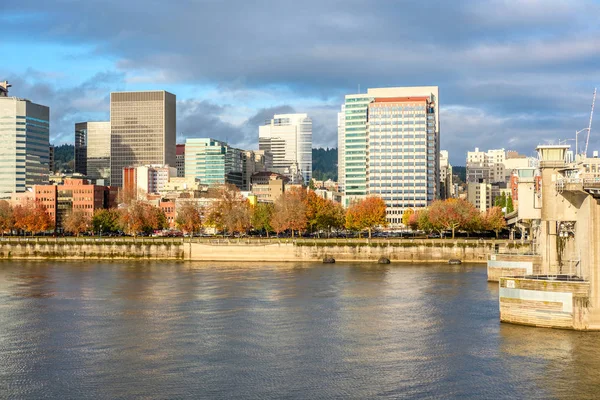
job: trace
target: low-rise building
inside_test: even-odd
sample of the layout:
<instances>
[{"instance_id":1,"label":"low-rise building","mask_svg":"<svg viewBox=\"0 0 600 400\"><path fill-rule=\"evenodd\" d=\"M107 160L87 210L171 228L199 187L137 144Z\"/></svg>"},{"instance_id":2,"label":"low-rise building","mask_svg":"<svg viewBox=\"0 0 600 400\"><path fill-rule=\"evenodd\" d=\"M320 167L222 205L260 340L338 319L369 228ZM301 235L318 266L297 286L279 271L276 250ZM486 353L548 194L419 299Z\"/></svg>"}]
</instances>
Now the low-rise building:
<instances>
[{"instance_id":1,"label":"low-rise building","mask_svg":"<svg viewBox=\"0 0 600 400\"><path fill-rule=\"evenodd\" d=\"M34 185L31 190L25 193L14 193L11 198L11 202L13 206L22 205L29 201L34 201L42 205L50 217L55 226L57 231L61 231L65 217L71 212L75 210L81 210L91 218L96 210L106 208L110 208L116 206L117 188L91 184L85 179L66 178L62 184L54 185Z\"/></svg>"},{"instance_id":2,"label":"low-rise building","mask_svg":"<svg viewBox=\"0 0 600 400\"><path fill-rule=\"evenodd\" d=\"M286 185L289 179L285 176L281 174L273 172L260 172L252 175L251 180L251 188L252 194L256 196L258 202L266 202L273 203L284 193Z\"/></svg>"}]
</instances>

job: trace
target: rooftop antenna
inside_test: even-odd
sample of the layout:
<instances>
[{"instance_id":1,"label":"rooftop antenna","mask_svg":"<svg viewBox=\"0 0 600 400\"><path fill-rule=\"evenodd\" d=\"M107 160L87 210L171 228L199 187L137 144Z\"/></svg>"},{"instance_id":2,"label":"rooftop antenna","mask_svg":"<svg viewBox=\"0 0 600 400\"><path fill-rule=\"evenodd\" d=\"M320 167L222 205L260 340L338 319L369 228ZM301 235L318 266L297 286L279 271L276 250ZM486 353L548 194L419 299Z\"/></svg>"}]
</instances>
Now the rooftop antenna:
<instances>
[{"instance_id":1,"label":"rooftop antenna","mask_svg":"<svg viewBox=\"0 0 600 400\"><path fill-rule=\"evenodd\" d=\"M588 132L584 154L584 157L587 157L587 153L590 135L591 131L593 116L595 102L596 96L596 89L595 87L594 91L591 109L589 124L588 128Z\"/></svg>"}]
</instances>

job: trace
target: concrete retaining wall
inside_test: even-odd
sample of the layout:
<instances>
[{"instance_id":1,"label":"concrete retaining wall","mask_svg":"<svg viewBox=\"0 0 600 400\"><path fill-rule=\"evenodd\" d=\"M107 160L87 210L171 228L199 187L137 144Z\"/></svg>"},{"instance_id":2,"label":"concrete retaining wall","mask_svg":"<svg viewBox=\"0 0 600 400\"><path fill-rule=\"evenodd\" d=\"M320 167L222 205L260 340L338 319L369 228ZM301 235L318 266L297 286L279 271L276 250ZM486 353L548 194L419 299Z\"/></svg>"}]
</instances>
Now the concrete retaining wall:
<instances>
[{"instance_id":1,"label":"concrete retaining wall","mask_svg":"<svg viewBox=\"0 0 600 400\"><path fill-rule=\"evenodd\" d=\"M501 277L500 282L499 298L500 304L500 320L504 322L542 327L584 330L594 329L590 326L588 317L589 311L589 295L590 287L589 282L577 282L527 279L523 278L511 278Z\"/></svg>"},{"instance_id":2,"label":"concrete retaining wall","mask_svg":"<svg viewBox=\"0 0 600 400\"><path fill-rule=\"evenodd\" d=\"M0 243L0 258L25 259L45 259L49 258L64 259L149 259L184 260L183 246L179 243L147 244L140 243L122 242L95 244L59 243L52 243L21 242L17 243Z\"/></svg>"},{"instance_id":3,"label":"concrete retaining wall","mask_svg":"<svg viewBox=\"0 0 600 400\"><path fill-rule=\"evenodd\" d=\"M348 242L304 241L294 243L290 241L232 241L198 242L137 240L101 240L89 239L83 240L57 241L33 238L29 241L25 240L0 241L0 258L26 259L33 258L88 259L153 259L211 261L320 261L325 257L332 257L339 261L375 261L384 256L392 261L415 262L446 262L450 259L459 259L465 262L485 262L489 255L500 249L507 251L515 248L513 244L505 242L455 241L446 240L440 241L428 240L387 242L381 241ZM526 251L528 245L524 245L518 251Z\"/></svg>"}]
</instances>

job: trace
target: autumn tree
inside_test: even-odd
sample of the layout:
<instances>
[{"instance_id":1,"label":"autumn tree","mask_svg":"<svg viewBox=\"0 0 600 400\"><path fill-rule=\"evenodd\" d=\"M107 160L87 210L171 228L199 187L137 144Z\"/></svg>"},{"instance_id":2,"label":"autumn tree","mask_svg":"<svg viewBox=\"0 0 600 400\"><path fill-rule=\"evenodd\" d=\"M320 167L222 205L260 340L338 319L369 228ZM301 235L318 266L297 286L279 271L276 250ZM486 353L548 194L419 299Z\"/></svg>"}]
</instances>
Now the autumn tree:
<instances>
[{"instance_id":1,"label":"autumn tree","mask_svg":"<svg viewBox=\"0 0 600 400\"><path fill-rule=\"evenodd\" d=\"M271 224L277 233L290 229L293 238L295 234L307 228L307 214L306 210L307 194L305 190L300 188L294 188L285 192L279 197L275 203L274 211L271 220Z\"/></svg>"},{"instance_id":2,"label":"autumn tree","mask_svg":"<svg viewBox=\"0 0 600 400\"><path fill-rule=\"evenodd\" d=\"M29 202L24 205L19 205L13 210L14 212L15 223L14 224L15 228L20 229L26 232L30 232L32 235L38 232L47 231L54 227L51 218L47 213L44 206L42 204L35 202Z\"/></svg>"},{"instance_id":3,"label":"autumn tree","mask_svg":"<svg viewBox=\"0 0 600 400\"><path fill-rule=\"evenodd\" d=\"M202 227L202 216L203 212L202 208L198 206L195 202L190 201L182 204L179 208L177 212L176 223L177 227L187 233L190 233L193 237L193 233L199 231Z\"/></svg>"},{"instance_id":4,"label":"autumn tree","mask_svg":"<svg viewBox=\"0 0 600 400\"><path fill-rule=\"evenodd\" d=\"M137 201L133 201L126 208L120 209L120 220L119 222L124 232L135 237L142 231L144 226L145 220L145 208L143 203Z\"/></svg>"},{"instance_id":5,"label":"autumn tree","mask_svg":"<svg viewBox=\"0 0 600 400\"><path fill-rule=\"evenodd\" d=\"M65 218L62 222L63 227L66 232L70 232L79 237L80 233L88 231L91 225L91 220L88 214L82 210L76 209L68 213Z\"/></svg>"},{"instance_id":6,"label":"autumn tree","mask_svg":"<svg viewBox=\"0 0 600 400\"><path fill-rule=\"evenodd\" d=\"M346 227L349 229L368 230L369 240L372 236L372 230L377 226L387 226L386 211L386 206L384 201L380 197L370 196L352 203L349 208L346 215Z\"/></svg>"},{"instance_id":7,"label":"autumn tree","mask_svg":"<svg viewBox=\"0 0 600 400\"><path fill-rule=\"evenodd\" d=\"M402 217L402 224L406 227L410 226L410 222L411 216L415 214L415 211L411 208L407 208L409 209L404 210Z\"/></svg>"},{"instance_id":8,"label":"autumn tree","mask_svg":"<svg viewBox=\"0 0 600 400\"><path fill-rule=\"evenodd\" d=\"M14 225L14 216L13 209L8 201L4 200L0 200L0 230L3 237L5 232L13 229Z\"/></svg>"},{"instance_id":9,"label":"autumn tree","mask_svg":"<svg viewBox=\"0 0 600 400\"><path fill-rule=\"evenodd\" d=\"M428 211L428 216L433 228L442 234L444 230L451 230L453 239L455 236L455 231L460 228L466 229L473 221L477 217L479 213L473 204L463 199L453 199L439 200L433 202Z\"/></svg>"},{"instance_id":10,"label":"autumn tree","mask_svg":"<svg viewBox=\"0 0 600 400\"><path fill-rule=\"evenodd\" d=\"M251 219L252 215L251 211L251 207L249 203L246 199L241 199L235 202L230 210L225 214L223 219L224 225L229 232L235 233L239 233L246 232L250 229L251 225Z\"/></svg>"},{"instance_id":11,"label":"autumn tree","mask_svg":"<svg viewBox=\"0 0 600 400\"><path fill-rule=\"evenodd\" d=\"M209 196L215 199L207 211L206 220L207 225L212 226L218 230L229 231L230 233L247 231L251 225L251 212L249 203L241 194L238 188L234 185L228 184L218 185L209 188Z\"/></svg>"},{"instance_id":12,"label":"autumn tree","mask_svg":"<svg viewBox=\"0 0 600 400\"><path fill-rule=\"evenodd\" d=\"M96 232L116 232L121 228L119 218L120 220L120 215L118 209L98 209L94 214L91 220L92 229Z\"/></svg>"},{"instance_id":13,"label":"autumn tree","mask_svg":"<svg viewBox=\"0 0 600 400\"><path fill-rule=\"evenodd\" d=\"M324 230L328 232L333 228L338 228L344 226L344 212L342 206L332 201L321 197L311 190L307 194L305 199L306 205L306 215L307 223L311 231L315 230L319 231Z\"/></svg>"},{"instance_id":14,"label":"autumn tree","mask_svg":"<svg viewBox=\"0 0 600 400\"><path fill-rule=\"evenodd\" d=\"M414 212L410 214L408 221L408 225L413 231L419 229L419 212Z\"/></svg>"},{"instance_id":15,"label":"autumn tree","mask_svg":"<svg viewBox=\"0 0 600 400\"><path fill-rule=\"evenodd\" d=\"M163 211L158 207L139 201L134 201L125 208L120 210L120 224L126 233L133 235L135 237L141 232L150 232L153 230L164 229L168 226L166 217Z\"/></svg>"},{"instance_id":16,"label":"autumn tree","mask_svg":"<svg viewBox=\"0 0 600 400\"><path fill-rule=\"evenodd\" d=\"M499 232L506 227L506 220L502 211L500 207L493 207L488 209L485 214L483 220L483 225L485 229L494 231L496 235L496 238L498 238Z\"/></svg>"},{"instance_id":17,"label":"autumn tree","mask_svg":"<svg viewBox=\"0 0 600 400\"><path fill-rule=\"evenodd\" d=\"M285 202L279 201L274 204L273 212L270 218L269 224L276 233L278 238L280 233L288 229L289 226L285 208Z\"/></svg>"},{"instance_id":18,"label":"autumn tree","mask_svg":"<svg viewBox=\"0 0 600 400\"><path fill-rule=\"evenodd\" d=\"M146 217L145 224L143 230L148 233L157 230L167 229L169 226L166 216L163 210L159 207L148 204L145 204L145 213Z\"/></svg>"},{"instance_id":19,"label":"autumn tree","mask_svg":"<svg viewBox=\"0 0 600 400\"><path fill-rule=\"evenodd\" d=\"M252 214L251 223L254 229L261 231L265 231L268 238L269 236L269 232L273 230L271 223L271 219L273 215L274 211L274 204L270 203L261 203L256 204L252 210Z\"/></svg>"}]
</instances>

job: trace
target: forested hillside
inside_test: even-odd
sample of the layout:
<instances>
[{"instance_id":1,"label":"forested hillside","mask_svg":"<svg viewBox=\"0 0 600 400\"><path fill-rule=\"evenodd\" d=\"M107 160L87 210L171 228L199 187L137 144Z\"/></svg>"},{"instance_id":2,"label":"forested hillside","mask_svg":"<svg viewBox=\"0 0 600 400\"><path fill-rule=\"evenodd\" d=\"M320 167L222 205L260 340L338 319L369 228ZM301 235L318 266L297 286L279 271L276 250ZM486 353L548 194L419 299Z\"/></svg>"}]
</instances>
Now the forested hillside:
<instances>
[{"instance_id":1,"label":"forested hillside","mask_svg":"<svg viewBox=\"0 0 600 400\"><path fill-rule=\"evenodd\" d=\"M337 182L337 167L338 163L337 156L337 148L326 149L320 148L312 148L312 157L313 177L317 180L324 180L331 179Z\"/></svg>"},{"instance_id":2,"label":"forested hillside","mask_svg":"<svg viewBox=\"0 0 600 400\"><path fill-rule=\"evenodd\" d=\"M68 144L62 144L64 145L55 146L54 156L55 162L55 168L57 171L62 170L72 170L74 165L74 145Z\"/></svg>"}]
</instances>

